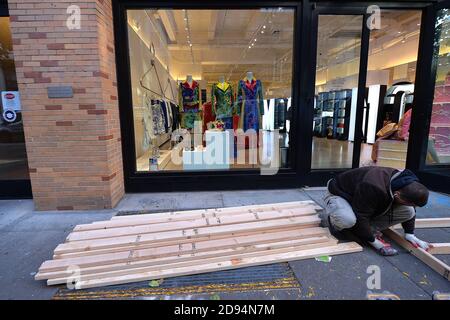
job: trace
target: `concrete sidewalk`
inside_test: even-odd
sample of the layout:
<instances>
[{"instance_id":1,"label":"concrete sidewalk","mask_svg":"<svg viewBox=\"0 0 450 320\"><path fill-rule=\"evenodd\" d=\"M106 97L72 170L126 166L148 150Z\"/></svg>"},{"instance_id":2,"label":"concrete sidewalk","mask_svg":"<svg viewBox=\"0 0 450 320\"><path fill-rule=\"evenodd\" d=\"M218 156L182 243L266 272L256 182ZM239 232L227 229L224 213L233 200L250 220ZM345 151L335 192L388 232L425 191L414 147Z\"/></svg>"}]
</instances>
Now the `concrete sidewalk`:
<instances>
[{"instance_id":1,"label":"concrete sidewalk","mask_svg":"<svg viewBox=\"0 0 450 320\"><path fill-rule=\"evenodd\" d=\"M381 290L371 290L375 292L388 291L397 295L402 299L431 299L432 291L450 292L450 283L404 250L398 256L386 258L380 256L368 247L363 252L333 257L330 263L321 262L311 259L282 264L248 268L200 275L167 279L157 287L149 287L148 282L124 286L70 292L61 287L47 287L44 281L34 281L33 277L42 262L51 258L54 248L63 241L76 224L108 219L117 214L146 211L155 212L175 210L222 207L313 199L321 206L324 188L305 189L174 193L127 194L114 210L107 210L83 212L35 212L32 200L0 200L0 299L49 299L53 297L74 299L88 298L191 299L365 299L367 292L367 267L371 265L379 266L381 271ZM450 196L432 193L428 206L418 209L418 217L450 217ZM417 235L431 242L450 242L450 229L417 229ZM440 256L446 263L450 263L450 256Z\"/></svg>"}]
</instances>

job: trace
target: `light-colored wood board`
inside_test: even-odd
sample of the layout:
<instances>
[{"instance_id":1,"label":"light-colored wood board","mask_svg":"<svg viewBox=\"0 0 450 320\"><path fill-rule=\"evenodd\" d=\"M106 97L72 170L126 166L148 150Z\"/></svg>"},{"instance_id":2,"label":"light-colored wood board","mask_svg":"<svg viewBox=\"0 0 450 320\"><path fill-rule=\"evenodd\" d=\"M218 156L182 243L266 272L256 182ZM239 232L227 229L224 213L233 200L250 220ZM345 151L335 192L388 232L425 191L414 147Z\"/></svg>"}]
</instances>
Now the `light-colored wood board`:
<instances>
[{"instance_id":1,"label":"light-colored wood board","mask_svg":"<svg viewBox=\"0 0 450 320\"><path fill-rule=\"evenodd\" d=\"M237 233L242 233L248 231L260 231L277 228L296 226L300 228L317 227L320 223L320 219L315 216L306 216L300 217L261 221L230 225L180 230L157 233L142 234L134 236L121 236L113 238L78 241L59 244L55 250L55 254L102 249L123 246L129 246L135 244L171 240L188 239L192 239L200 237L208 237L212 235L226 234L233 236Z\"/></svg>"},{"instance_id":2,"label":"light-colored wood board","mask_svg":"<svg viewBox=\"0 0 450 320\"><path fill-rule=\"evenodd\" d=\"M106 278L152 271L158 271L162 269L171 269L188 266L193 267L199 264L211 263L226 260L234 260L244 258L263 256L273 254L277 254L301 250L307 250L316 248L336 246L337 242L324 237L321 242L313 243L304 243L292 241L278 246L274 244L269 247L261 246L259 249L251 250L246 249L219 253L216 255L206 256L208 255L199 255L198 257L186 256L180 256L180 259L173 259L162 265L153 265L146 267L135 267L127 269L90 274L83 274L82 269L81 270L80 279L82 281L95 279ZM66 274L65 276L58 278L48 278L47 285L61 284L66 283L71 280L72 276Z\"/></svg>"},{"instance_id":3,"label":"light-colored wood board","mask_svg":"<svg viewBox=\"0 0 450 320\"><path fill-rule=\"evenodd\" d=\"M302 238L318 236L327 236L334 239L327 228L314 227L316 228L299 229L297 228L287 228L270 230L242 235L237 235L233 237L228 237L224 236L217 238L204 239L200 238L194 242L188 238L188 242L177 242L172 244L158 245L158 243L142 243L135 245L124 247L110 248L99 250L82 251L78 252L62 254L55 254L52 259L65 259L105 254L110 253L115 253L134 250L135 251L146 249L152 249L153 253L162 252L165 250L174 250L179 251L180 249L187 250L195 249L195 251L207 250L210 247L216 248L219 247L223 248L227 246L233 246L237 244L252 243L264 243L276 240L287 240L295 238Z\"/></svg>"},{"instance_id":4,"label":"light-colored wood board","mask_svg":"<svg viewBox=\"0 0 450 320\"><path fill-rule=\"evenodd\" d=\"M450 243L431 243L432 247L427 251L431 254L450 254Z\"/></svg>"},{"instance_id":5,"label":"light-colored wood board","mask_svg":"<svg viewBox=\"0 0 450 320\"><path fill-rule=\"evenodd\" d=\"M249 205L233 207L226 207L205 209L185 210L181 210L164 212L147 214L126 215L118 216L113 216L110 220L127 220L140 219L147 215L151 215L155 217L172 217L178 215L187 216L185 215L191 214L216 213L242 212L242 210L258 210L268 208L271 210L276 210L282 208L289 208L301 206L305 206L310 205L317 206L318 210L323 209L314 202L315 201L309 200L305 200L303 201L299 201L285 202L264 204L254 205Z\"/></svg>"},{"instance_id":6,"label":"light-colored wood board","mask_svg":"<svg viewBox=\"0 0 450 320\"><path fill-rule=\"evenodd\" d=\"M396 242L405 249L418 258L424 263L441 275L448 280L450 280L450 267L434 256L430 253L426 251L421 248L416 248L410 243L406 240L403 237L400 233L392 229L388 229L383 231L387 236Z\"/></svg>"},{"instance_id":7,"label":"light-colored wood board","mask_svg":"<svg viewBox=\"0 0 450 320\"><path fill-rule=\"evenodd\" d=\"M163 246L184 244L185 243L191 243L193 240L189 237L184 238L178 238L155 241L141 241L128 244L122 244L115 246L110 246L98 248L94 247L82 247L78 249L67 251L67 248L61 248L65 243L58 245L54 252L54 256L57 257L63 255L73 254L77 256L84 256L132 250L138 248L155 248ZM233 236L241 236L265 233L276 232L283 230L284 231L289 231L301 229L305 229L294 224L292 225L286 225L281 228L276 226L272 228L264 229L263 231L257 230L247 230L235 232L234 231ZM230 238L230 234L222 233L217 234L201 235L195 238L195 242ZM309 227L309 229L314 227Z\"/></svg>"},{"instance_id":8,"label":"light-colored wood board","mask_svg":"<svg viewBox=\"0 0 450 320\"><path fill-rule=\"evenodd\" d=\"M415 222L415 228L445 228L450 227L450 218L423 218L421 219L416 219ZM395 229L400 229L402 228L401 224L398 224L393 227Z\"/></svg>"},{"instance_id":9,"label":"light-colored wood board","mask_svg":"<svg viewBox=\"0 0 450 320\"><path fill-rule=\"evenodd\" d=\"M90 274L106 272L110 271L121 270L140 267L144 267L154 265L154 261L152 259L148 260L139 260L128 262L117 263L111 264L94 266L88 267L84 267L80 270L80 274ZM68 273L67 269L62 269L62 270L43 272L39 271L34 278L37 280L41 280L54 278L67 277ZM308 241L313 242L317 242L311 244L318 244L325 245L325 243L332 243L337 244L337 240L324 237L318 237L316 238L308 238ZM189 261L186 263L191 264L191 262ZM308 244L303 244L304 247ZM203 260L206 257L202 257ZM266 253L266 250L263 251Z\"/></svg>"},{"instance_id":10,"label":"light-colored wood board","mask_svg":"<svg viewBox=\"0 0 450 320\"><path fill-rule=\"evenodd\" d=\"M296 237L282 238L279 235L275 236L271 235L272 239L261 243L257 241L255 236L242 237L232 239L223 245L220 243L224 240L215 240L202 243L202 242L197 243L193 242L185 246L179 245L148 249L135 250L119 252L94 256L89 256L66 259L46 260L39 269L40 272L53 271L64 269L71 266L76 266L80 267L102 265L117 263L122 262L126 262L164 258L188 254L192 255L210 251L234 249L238 247L265 245L269 246L273 243L289 241L302 241L306 242L316 240L319 238L324 238L329 239L326 234L320 234L316 236L311 232L300 234ZM234 245L230 242L236 241Z\"/></svg>"},{"instance_id":11,"label":"light-colored wood board","mask_svg":"<svg viewBox=\"0 0 450 320\"><path fill-rule=\"evenodd\" d=\"M108 264L78 265L81 274L92 274L96 267L95 275L101 273L97 269L104 269L104 272L118 271L122 271L126 269L142 268L138 264L145 265L145 267L151 267L155 270L167 268L174 264L192 265L208 259L220 258L226 256L230 256L264 254L271 250L283 250L287 251L293 247L311 247L329 246L337 243L337 241L321 236L323 237L317 237L276 242L262 244L258 244L242 246L237 246L232 248L198 252L189 254L185 253L182 254L142 260L131 260L120 261L117 263L109 265ZM45 270L41 270L36 274L35 279L54 278L56 274L60 274L66 272L67 268L46 272ZM123 265L119 270L115 270L118 263ZM68 277L67 274L63 277Z\"/></svg>"},{"instance_id":12,"label":"light-colored wood board","mask_svg":"<svg viewBox=\"0 0 450 320\"><path fill-rule=\"evenodd\" d=\"M272 255L268 254L261 256L236 259L229 259L222 261L213 263L196 265L195 268L191 266L153 271L107 278L95 279L78 282L75 288L82 289L103 286L122 284L133 282L172 277L186 275L233 269L258 265L262 265L304 259L312 258L325 255L333 255L357 252L362 250L361 246L353 242L340 244L334 246L317 248L313 249L294 251Z\"/></svg>"},{"instance_id":13,"label":"light-colored wood board","mask_svg":"<svg viewBox=\"0 0 450 320\"><path fill-rule=\"evenodd\" d=\"M257 212L257 213L269 211L273 211L274 207L266 207L255 210L256 209L241 209L237 207L235 211L223 212L219 212L215 211L199 213L181 214L172 215L168 217L167 216L161 217L156 214L148 214L140 215L139 219L122 219L99 221L88 224L77 225L72 232L80 232L93 230L117 228L131 226L157 224L169 222L184 221L196 220L202 218L211 218L215 217L220 218L224 216L237 215L245 213L252 213ZM295 204L291 206L285 206L278 208L280 210L300 208L311 208L314 213L317 210L321 210L321 208L311 204L301 205Z\"/></svg>"},{"instance_id":14,"label":"light-colored wood board","mask_svg":"<svg viewBox=\"0 0 450 320\"><path fill-rule=\"evenodd\" d=\"M201 218L196 220L169 222L156 224L132 226L108 229L95 230L71 233L66 237L66 242L80 241L94 239L111 238L120 236L144 234L161 232L175 230L179 230L193 228L200 228L213 226L226 225L276 219L303 216L312 215L316 214L315 210L308 207L304 208L292 209L287 209L279 211L272 211L253 213L244 213L238 215L206 218Z\"/></svg>"}]
</instances>

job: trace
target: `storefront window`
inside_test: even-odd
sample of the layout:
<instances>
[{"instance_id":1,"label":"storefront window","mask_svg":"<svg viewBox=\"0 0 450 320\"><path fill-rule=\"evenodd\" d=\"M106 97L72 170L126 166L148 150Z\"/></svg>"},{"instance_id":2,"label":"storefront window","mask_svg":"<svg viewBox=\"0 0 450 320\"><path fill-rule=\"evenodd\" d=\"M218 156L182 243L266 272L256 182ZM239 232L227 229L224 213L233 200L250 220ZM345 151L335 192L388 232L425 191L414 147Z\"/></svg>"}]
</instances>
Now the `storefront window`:
<instances>
[{"instance_id":1,"label":"storefront window","mask_svg":"<svg viewBox=\"0 0 450 320\"><path fill-rule=\"evenodd\" d=\"M12 42L9 20L9 17L0 17L0 112L0 180L28 180L29 176L23 128L21 109L20 97L17 84L13 53Z\"/></svg>"},{"instance_id":2,"label":"storefront window","mask_svg":"<svg viewBox=\"0 0 450 320\"><path fill-rule=\"evenodd\" d=\"M436 79L432 112L428 142L426 161L427 165L450 164L450 37L450 13L449 9L443 9L438 12L436 24L435 49L435 57L434 61L436 68Z\"/></svg>"},{"instance_id":3,"label":"storefront window","mask_svg":"<svg viewBox=\"0 0 450 320\"><path fill-rule=\"evenodd\" d=\"M292 75L294 10L287 8L271 8L248 10L179 10L165 9L127 10L129 51L136 158L136 168L138 172L248 169L289 167L289 136L292 111Z\"/></svg>"}]
</instances>

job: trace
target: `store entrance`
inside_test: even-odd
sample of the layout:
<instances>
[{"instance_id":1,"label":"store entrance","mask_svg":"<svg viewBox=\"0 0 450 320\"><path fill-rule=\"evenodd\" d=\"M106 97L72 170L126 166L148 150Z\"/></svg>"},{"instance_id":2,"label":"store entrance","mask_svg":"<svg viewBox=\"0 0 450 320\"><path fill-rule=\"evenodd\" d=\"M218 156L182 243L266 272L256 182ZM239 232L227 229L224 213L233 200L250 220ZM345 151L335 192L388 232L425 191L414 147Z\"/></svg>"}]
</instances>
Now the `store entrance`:
<instances>
[{"instance_id":1,"label":"store entrance","mask_svg":"<svg viewBox=\"0 0 450 320\"><path fill-rule=\"evenodd\" d=\"M322 7L318 6L313 15L313 28L316 32L316 53L313 116L313 130L310 181L316 185L322 185L333 175L343 170L365 166L384 166L404 169L406 164L409 134L414 97L414 86L419 43L422 10L393 10L381 8L378 12L371 12L366 9L353 9Z\"/></svg>"}]
</instances>

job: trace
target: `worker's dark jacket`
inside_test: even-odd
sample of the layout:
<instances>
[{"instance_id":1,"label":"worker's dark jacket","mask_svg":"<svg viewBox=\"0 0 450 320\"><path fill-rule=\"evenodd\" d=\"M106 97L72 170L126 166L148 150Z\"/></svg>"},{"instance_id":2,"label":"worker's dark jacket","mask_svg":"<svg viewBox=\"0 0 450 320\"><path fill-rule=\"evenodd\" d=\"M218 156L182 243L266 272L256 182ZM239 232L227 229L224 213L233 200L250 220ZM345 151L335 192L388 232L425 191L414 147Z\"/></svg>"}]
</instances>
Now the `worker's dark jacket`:
<instances>
[{"instance_id":1,"label":"worker's dark jacket","mask_svg":"<svg viewBox=\"0 0 450 320\"><path fill-rule=\"evenodd\" d=\"M374 239L369 223L371 219L385 213L390 210L394 200L391 189L391 180L399 171L393 168L379 167L363 167L356 169L350 170L340 174L330 181L328 185L329 192L347 200L352 207L357 219L356 225L351 229L363 240L372 242Z\"/></svg>"}]
</instances>

